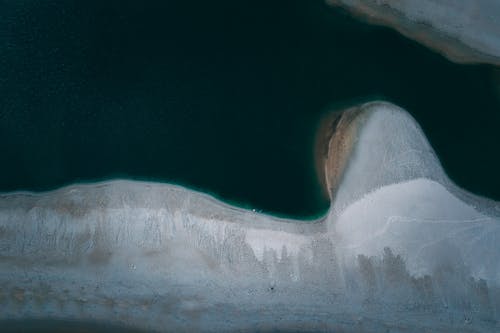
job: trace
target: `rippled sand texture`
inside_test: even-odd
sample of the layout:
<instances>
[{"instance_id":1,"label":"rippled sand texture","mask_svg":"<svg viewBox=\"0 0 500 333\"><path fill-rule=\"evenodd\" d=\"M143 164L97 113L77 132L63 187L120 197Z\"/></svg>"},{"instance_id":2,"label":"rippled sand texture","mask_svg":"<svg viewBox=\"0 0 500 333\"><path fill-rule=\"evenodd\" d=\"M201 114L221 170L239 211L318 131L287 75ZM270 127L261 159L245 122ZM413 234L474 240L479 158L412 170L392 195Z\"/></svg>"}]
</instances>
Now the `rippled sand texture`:
<instances>
[{"instance_id":1,"label":"rippled sand texture","mask_svg":"<svg viewBox=\"0 0 500 333\"><path fill-rule=\"evenodd\" d=\"M324 173L332 202L329 214L314 222L281 219L230 206L207 195L173 185L120 180L88 185L75 185L44 193L8 193L0 195L0 319L56 319L95 322L155 332L293 331L342 332L492 332L500 330L500 262L499 258L500 210L498 203L476 197L457 188L448 180L419 126L409 114L392 104L377 102L358 106L327 120L328 139L323 138Z\"/></svg>"}]
</instances>

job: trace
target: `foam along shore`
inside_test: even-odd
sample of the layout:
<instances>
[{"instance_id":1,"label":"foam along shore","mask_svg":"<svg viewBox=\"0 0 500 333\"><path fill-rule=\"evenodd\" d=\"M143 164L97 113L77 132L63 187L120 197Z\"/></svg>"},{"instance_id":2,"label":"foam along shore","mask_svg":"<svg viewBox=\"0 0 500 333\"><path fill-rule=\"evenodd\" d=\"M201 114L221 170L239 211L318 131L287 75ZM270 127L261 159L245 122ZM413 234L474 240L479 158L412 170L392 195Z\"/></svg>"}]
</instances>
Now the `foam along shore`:
<instances>
[{"instance_id":1,"label":"foam along shore","mask_svg":"<svg viewBox=\"0 0 500 333\"><path fill-rule=\"evenodd\" d=\"M385 0L326 0L331 5L344 8L356 16L370 23L387 26L395 29L405 36L441 53L454 62L463 63L488 63L500 66L500 19L500 2L493 0L458 1L452 0L401 0L397 1Z\"/></svg>"},{"instance_id":2,"label":"foam along shore","mask_svg":"<svg viewBox=\"0 0 500 333\"><path fill-rule=\"evenodd\" d=\"M0 195L0 320L53 319L95 322L154 332L190 331L222 332L226 331L411 332L490 332L500 330L500 262L499 258L500 204L463 192L449 181L419 126L409 114L391 103L373 102L349 109L333 119L319 159L325 166L323 173L332 202L329 214L314 222L280 219L224 204L207 195L172 185L121 180L70 186L46 193L8 193Z\"/></svg>"}]
</instances>

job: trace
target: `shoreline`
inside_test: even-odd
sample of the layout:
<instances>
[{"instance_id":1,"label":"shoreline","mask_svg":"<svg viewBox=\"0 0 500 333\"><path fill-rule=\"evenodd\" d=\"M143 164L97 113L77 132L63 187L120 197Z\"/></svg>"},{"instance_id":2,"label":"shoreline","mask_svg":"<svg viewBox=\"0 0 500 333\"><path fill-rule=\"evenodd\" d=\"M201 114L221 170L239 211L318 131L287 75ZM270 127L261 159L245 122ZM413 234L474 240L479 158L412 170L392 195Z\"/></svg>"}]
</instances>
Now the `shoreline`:
<instances>
[{"instance_id":1,"label":"shoreline","mask_svg":"<svg viewBox=\"0 0 500 333\"><path fill-rule=\"evenodd\" d=\"M469 41L460 38L461 32L452 30L451 28L447 31L433 25L433 19L430 13L427 21L416 20L409 17L408 13L396 8L387 3L378 4L372 4L365 1L358 1L354 4L346 4L344 0L327 0L327 3L334 8L340 8L356 19L372 25L383 26L393 29L405 37L415 41L436 52L453 62L460 64L489 64L495 66L500 66L500 54L496 54L494 50L487 50L488 46L487 43L481 40L476 41L478 45L484 44L483 50L477 48L471 45ZM477 34L488 34L488 31L478 31ZM469 22L456 22L463 25L472 24ZM481 22L475 22L479 25ZM470 20L474 19L469 17Z\"/></svg>"},{"instance_id":2,"label":"shoreline","mask_svg":"<svg viewBox=\"0 0 500 333\"><path fill-rule=\"evenodd\" d=\"M332 206L325 218L315 223L285 220L231 206L208 195L174 185L118 180L83 186L75 185L39 195L0 197L0 294L5 304L0 321L40 318L95 322L154 332L170 330L215 332L243 330L254 327L256 320L278 331L319 323L328 325L318 331L359 332L359 315L378 319L376 323L368 322L365 332L379 332L381 327L400 327L401 323L422 332L421 319L426 319L429 327L446 327L448 332L460 329L464 313L481 317L469 326L485 332L497 329L497 311L500 307L500 289L496 250L500 226L498 216L485 215L453 193L420 128L413 117L397 106L382 102L370 102L348 109L335 117L327 117L319 134L323 147L325 182L331 189ZM435 313L443 315L446 321L436 320ZM367 299L375 306L371 309L365 307ZM480 311L471 313L471 305ZM391 309L406 309L402 313Z\"/></svg>"}]
</instances>

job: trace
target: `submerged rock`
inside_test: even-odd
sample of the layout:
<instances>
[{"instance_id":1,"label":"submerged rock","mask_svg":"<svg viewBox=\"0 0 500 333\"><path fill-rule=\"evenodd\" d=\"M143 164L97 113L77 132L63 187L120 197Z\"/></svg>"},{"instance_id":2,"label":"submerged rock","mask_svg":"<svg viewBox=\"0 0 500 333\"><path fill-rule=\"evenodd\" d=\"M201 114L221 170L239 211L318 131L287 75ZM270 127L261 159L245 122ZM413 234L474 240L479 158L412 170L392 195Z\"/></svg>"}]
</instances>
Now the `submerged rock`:
<instances>
[{"instance_id":1,"label":"submerged rock","mask_svg":"<svg viewBox=\"0 0 500 333\"><path fill-rule=\"evenodd\" d=\"M376 102L350 109L329 119L318 161L324 163L323 176L332 202L329 214L316 221L301 221L277 218L225 204L207 195L173 185L120 180L86 185L74 185L46 193L7 193L0 196L0 319L7 320L40 318L97 322L150 331L255 331L396 332L449 331L488 332L500 330L500 261L498 255L498 240L500 236L500 208L499 204L459 190L446 176L416 121L403 110L391 104Z\"/></svg>"}]
</instances>

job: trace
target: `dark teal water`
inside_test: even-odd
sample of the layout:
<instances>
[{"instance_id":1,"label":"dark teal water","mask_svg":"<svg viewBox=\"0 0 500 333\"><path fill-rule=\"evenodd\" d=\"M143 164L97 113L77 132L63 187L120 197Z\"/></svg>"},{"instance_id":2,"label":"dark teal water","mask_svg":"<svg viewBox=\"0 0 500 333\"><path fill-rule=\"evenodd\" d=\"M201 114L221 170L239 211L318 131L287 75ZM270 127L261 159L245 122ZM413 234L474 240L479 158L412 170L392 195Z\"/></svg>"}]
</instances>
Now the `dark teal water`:
<instances>
[{"instance_id":1,"label":"dark teal water","mask_svg":"<svg viewBox=\"0 0 500 333\"><path fill-rule=\"evenodd\" d=\"M101 323L74 321L50 320L25 320L24 321L16 320L0 321L1 332L4 333L145 333L147 332L124 328L126 327L109 325Z\"/></svg>"},{"instance_id":2,"label":"dark teal water","mask_svg":"<svg viewBox=\"0 0 500 333\"><path fill-rule=\"evenodd\" d=\"M409 110L421 124L449 174L458 184L478 194L500 199L500 153L500 102L492 86L493 76L491 67L457 65L387 29L368 26L328 7L321 0L231 1L159 1L87 0L3 1L0 6L0 191L24 189L47 190L69 183L94 181L118 177L173 182L214 194L223 200L277 214L301 217L321 214L327 207L314 172L313 141L318 119L329 105L347 105L352 102L380 98L394 102Z\"/></svg>"}]
</instances>

